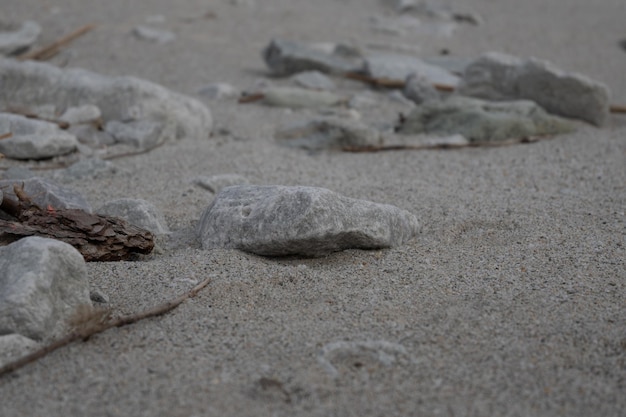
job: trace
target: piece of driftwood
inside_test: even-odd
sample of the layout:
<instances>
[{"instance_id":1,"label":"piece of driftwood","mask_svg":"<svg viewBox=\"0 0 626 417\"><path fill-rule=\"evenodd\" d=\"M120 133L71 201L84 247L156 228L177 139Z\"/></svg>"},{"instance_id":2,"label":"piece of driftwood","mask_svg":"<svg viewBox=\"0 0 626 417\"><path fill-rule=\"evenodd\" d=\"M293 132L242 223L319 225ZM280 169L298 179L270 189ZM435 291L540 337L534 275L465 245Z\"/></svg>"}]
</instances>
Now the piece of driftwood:
<instances>
[{"instance_id":1,"label":"piece of driftwood","mask_svg":"<svg viewBox=\"0 0 626 417\"><path fill-rule=\"evenodd\" d=\"M28 60L45 60L50 58L57 54L62 47L95 28L94 24L89 24L83 26L68 34L62 37L56 41L46 46L39 49L28 52L18 56L17 59L21 61Z\"/></svg>"},{"instance_id":2,"label":"piece of driftwood","mask_svg":"<svg viewBox=\"0 0 626 417\"><path fill-rule=\"evenodd\" d=\"M110 310L104 309L95 309L91 307L87 307L78 311L73 324L74 329L70 334L23 357L15 361L6 364L0 367L0 377L23 367L62 347L79 340L85 341L94 335L115 327L120 327L134 323L147 318L159 316L164 314L176 308L186 300L194 297L205 287L210 283L211 278L207 278L187 292L174 299L141 312L113 319Z\"/></svg>"},{"instance_id":3,"label":"piece of driftwood","mask_svg":"<svg viewBox=\"0 0 626 417\"><path fill-rule=\"evenodd\" d=\"M51 238L63 241L75 247L83 256L86 261L116 261L129 259L135 254L149 254L154 247L154 238L151 232L129 224L125 220L114 217L88 213L79 209L56 209L52 207L42 208L33 203L20 185L14 185L14 192L19 200L13 200L5 194L0 205L1 210L14 220L0 220L0 244L7 244L28 236L38 236Z\"/></svg>"}]
</instances>

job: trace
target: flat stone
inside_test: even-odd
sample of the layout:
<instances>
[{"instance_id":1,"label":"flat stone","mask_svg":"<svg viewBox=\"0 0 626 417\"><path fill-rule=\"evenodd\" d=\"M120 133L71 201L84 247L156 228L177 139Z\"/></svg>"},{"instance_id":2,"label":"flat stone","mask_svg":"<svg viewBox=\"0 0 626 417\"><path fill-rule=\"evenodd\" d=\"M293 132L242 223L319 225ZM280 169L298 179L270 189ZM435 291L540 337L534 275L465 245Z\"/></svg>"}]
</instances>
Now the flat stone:
<instances>
[{"instance_id":1,"label":"flat stone","mask_svg":"<svg viewBox=\"0 0 626 417\"><path fill-rule=\"evenodd\" d=\"M122 218L131 224L149 231L156 235L161 235L169 233L168 227L162 214L156 206L146 200L138 199L123 198L107 202L95 211L99 214Z\"/></svg>"},{"instance_id":2,"label":"flat stone","mask_svg":"<svg viewBox=\"0 0 626 417\"><path fill-rule=\"evenodd\" d=\"M406 55L388 54L379 54L366 57L365 70L367 75L373 78L380 79L400 80L403 81L411 74L416 74L433 84L441 84L455 87L461 79L445 69L434 65L428 64L418 58Z\"/></svg>"},{"instance_id":3,"label":"flat stone","mask_svg":"<svg viewBox=\"0 0 626 417\"><path fill-rule=\"evenodd\" d=\"M492 102L460 96L455 96L443 101L432 101L424 103L413 110L398 128L398 133L409 134L419 134L424 133L445 136L460 134L472 142L480 142L501 141L518 138L556 134L570 132L574 129L572 124L568 121L559 117L550 115L535 103L527 100L522 100L510 102Z\"/></svg>"},{"instance_id":4,"label":"flat stone","mask_svg":"<svg viewBox=\"0 0 626 417\"><path fill-rule=\"evenodd\" d=\"M213 83L205 86L198 90L198 94L209 99L216 99L231 98L235 97L239 95L239 91L235 87L230 84L224 83Z\"/></svg>"},{"instance_id":5,"label":"flat stone","mask_svg":"<svg viewBox=\"0 0 626 417\"><path fill-rule=\"evenodd\" d=\"M431 100L439 100L440 95L431 82L424 77L417 74L410 74L406 79L404 88L402 92L405 97L418 105Z\"/></svg>"},{"instance_id":6,"label":"flat stone","mask_svg":"<svg viewBox=\"0 0 626 417\"><path fill-rule=\"evenodd\" d=\"M26 167L19 166L15 166L6 170L3 174L1 179L6 180L13 180L20 179L18 180L32 178L38 175Z\"/></svg>"},{"instance_id":7,"label":"flat stone","mask_svg":"<svg viewBox=\"0 0 626 417\"><path fill-rule=\"evenodd\" d=\"M145 26L138 26L133 29L133 33L137 38L154 42L161 43L165 43L170 42L176 39L176 35L172 32L167 30L153 28Z\"/></svg>"},{"instance_id":8,"label":"flat stone","mask_svg":"<svg viewBox=\"0 0 626 417\"><path fill-rule=\"evenodd\" d=\"M85 262L81 254L71 245L57 240L38 237L27 237L4 247L0 247L0 286L0 334L17 333L38 341L61 333L65 328L66 321L80 305L91 305Z\"/></svg>"},{"instance_id":9,"label":"flat stone","mask_svg":"<svg viewBox=\"0 0 626 417\"><path fill-rule=\"evenodd\" d=\"M33 21L24 21L20 26L5 22L0 21L0 55L11 55L19 53L28 49L36 42L41 32L41 26L37 23Z\"/></svg>"},{"instance_id":10,"label":"flat stone","mask_svg":"<svg viewBox=\"0 0 626 417\"><path fill-rule=\"evenodd\" d=\"M277 39L273 39L270 43L263 51L262 55L266 64L273 74L280 76L289 76L304 71L316 70L325 73L342 73L358 70L361 66L360 60L355 61L339 55L335 54L326 53L305 44L292 41Z\"/></svg>"},{"instance_id":11,"label":"flat stone","mask_svg":"<svg viewBox=\"0 0 626 417\"><path fill-rule=\"evenodd\" d=\"M317 91L299 88L289 87L270 87L264 91L263 103L270 106L296 108L317 108L337 105L343 102L344 98L336 94L326 91Z\"/></svg>"},{"instance_id":12,"label":"flat stone","mask_svg":"<svg viewBox=\"0 0 626 417\"><path fill-rule=\"evenodd\" d=\"M148 149L156 146L168 138L168 134L163 131L168 131L168 126L164 126L162 123L154 121L144 120L125 122L126 123L115 120L106 123L104 130L114 138L116 143L130 145L140 149ZM172 136L175 133L171 132Z\"/></svg>"},{"instance_id":13,"label":"flat stone","mask_svg":"<svg viewBox=\"0 0 626 417\"><path fill-rule=\"evenodd\" d=\"M98 178L115 174L117 169L113 163L96 157L84 159L73 164L61 172L60 176L65 180L74 180L87 178L92 179Z\"/></svg>"},{"instance_id":14,"label":"flat stone","mask_svg":"<svg viewBox=\"0 0 626 417\"><path fill-rule=\"evenodd\" d=\"M4 194L15 200L17 199L13 191L14 184L23 185L24 190L34 203L43 208L50 206L59 209L79 209L92 213L91 207L83 197L79 193L50 181L39 177L15 180L0 180L0 188L4 189Z\"/></svg>"},{"instance_id":15,"label":"flat stone","mask_svg":"<svg viewBox=\"0 0 626 417\"><path fill-rule=\"evenodd\" d=\"M44 63L30 61L20 62L0 58L0 108L14 107L30 109L35 106L53 105L60 110L85 105L93 105L99 107L104 123L114 119L119 121L148 120L173 126L175 137L208 138L212 128L212 120L210 111L196 99L172 92L159 85L133 77L108 77L81 69L63 69Z\"/></svg>"},{"instance_id":16,"label":"flat stone","mask_svg":"<svg viewBox=\"0 0 626 417\"><path fill-rule=\"evenodd\" d=\"M359 147L380 146L383 141L382 135L375 129L369 127L357 122L337 119L322 119L311 121L278 131L275 135L275 137L281 145L302 148L310 150L337 149L342 149L348 147Z\"/></svg>"},{"instance_id":17,"label":"flat stone","mask_svg":"<svg viewBox=\"0 0 626 417\"><path fill-rule=\"evenodd\" d=\"M16 360L37 349L39 345L36 341L16 333L0 335L0 367L14 360Z\"/></svg>"},{"instance_id":18,"label":"flat stone","mask_svg":"<svg viewBox=\"0 0 626 417\"><path fill-rule=\"evenodd\" d=\"M318 71L305 71L294 75L292 78L296 84L302 87L310 89L319 90L331 90L335 89L335 83L328 77L322 73Z\"/></svg>"},{"instance_id":19,"label":"flat stone","mask_svg":"<svg viewBox=\"0 0 626 417\"><path fill-rule=\"evenodd\" d=\"M90 123L98 121L102 114L99 108L94 105L88 104L80 106L68 108L59 118L60 121L68 123L71 125Z\"/></svg>"},{"instance_id":20,"label":"flat stone","mask_svg":"<svg viewBox=\"0 0 626 417\"><path fill-rule=\"evenodd\" d=\"M227 187L237 185L245 185L249 184L249 180L241 175L235 174L219 174L221 175L207 176L200 176L193 179L193 182L199 186L211 192L216 193Z\"/></svg>"},{"instance_id":21,"label":"flat stone","mask_svg":"<svg viewBox=\"0 0 626 417\"><path fill-rule=\"evenodd\" d=\"M493 100L505 100L526 99L534 101L550 113L583 120L601 127L609 118L610 94L607 86L580 74L564 72L547 61L532 58L525 60L506 54L491 52L480 57L468 66L463 76L463 81L459 88L459 94Z\"/></svg>"},{"instance_id":22,"label":"flat stone","mask_svg":"<svg viewBox=\"0 0 626 417\"><path fill-rule=\"evenodd\" d=\"M394 206L349 198L326 189L313 187L261 186L246 185L224 188L204 212L198 224L198 234L204 249L217 248L230 248L267 256L283 256L287 255L320 256L333 252L351 248L360 249L373 249L388 248L406 243L418 233L419 225L415 216Z\"/></svg>"},{"instance_id":23,"label":"flat stone","mask_svg":"<svg viewBox=\"0 0 626 417\"><path fill-rule=\"evenodd\" d=\"M116 139L111 134L96 127L90 124L81 124L77 125L73 125L68 128L68 132L72 134L76 137L80 144L86 145L92 148L101 148L110 146L116 144Z\"/></svg>"}]
</instances>

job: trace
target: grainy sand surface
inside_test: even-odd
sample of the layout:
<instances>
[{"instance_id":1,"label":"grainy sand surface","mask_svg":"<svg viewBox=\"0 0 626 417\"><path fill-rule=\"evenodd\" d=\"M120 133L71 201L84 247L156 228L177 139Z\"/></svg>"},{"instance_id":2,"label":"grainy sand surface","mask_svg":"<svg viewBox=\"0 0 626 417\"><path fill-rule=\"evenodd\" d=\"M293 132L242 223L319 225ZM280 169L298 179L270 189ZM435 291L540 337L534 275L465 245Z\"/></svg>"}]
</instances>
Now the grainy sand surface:
<instances>
[{"instance_id":1,"label":"grainy sand surface","mask_svg":"<svg viewBox=\"0 0 626 417\"><path fill-rule=\"evenodd\" d=\"M108 331L55 352L7 377L0 378L0 415L7 416L623 416L626 411L626 278L625 257L626 161L626 116L614 116L602 130L580 123L577 132L534 144L485 149L365 154L313 153L276 146L272 134L279 125L315 117L316 111L288 111L256 105L237 105L235 98L211 102L196 95L197 90L211 82L228 82L244 90L268 75L259 52L275 36L302 41L404 44L420 48L420 56L433 56L445 47L454 55L470 57L492 50L548 59L564 69L582 73L609 85L615 102L626 102L626 52L617 45L626 35L624 0L477 0L448 2L455 7L480 13L485 24L462 27L449 39L411 34L397 37L371 31L368 18L386 13L376 0L257 0L253 3L191 0L165 1L0 0L0 14L19 20L34 19L44 27L43 44L86 23L96 22L99 28L76 41L55 61L111 75L136 75L205 101L213 113L218 134L173 142L144 155L114 161L120 174L69 183L95 207L113 198L134 197L151 201L163 212L173 233L161 252L142 261L88 264L90 284L110 296L110 305L118 314L134 313L182 293L207 276L213 277L209 287L168 315ZM203 251L190 236L199 217L214 195L190 183L193 176L238 173L258 184L322 186L352 197L392 204L417 214L423 226L421 234L406 246L380 251L350 250L319 259L271 259L228 250ZM163 15L166 21L152 25L176 32L177 40L159 45L134 38L129 31L152 15ZM362 111L365 121L390 124L405 105L389 100L384 92L372 92L379 105ZM339 93L351 94L366 88L355 82L337 79Z\"/></svg>"}]
</instances>

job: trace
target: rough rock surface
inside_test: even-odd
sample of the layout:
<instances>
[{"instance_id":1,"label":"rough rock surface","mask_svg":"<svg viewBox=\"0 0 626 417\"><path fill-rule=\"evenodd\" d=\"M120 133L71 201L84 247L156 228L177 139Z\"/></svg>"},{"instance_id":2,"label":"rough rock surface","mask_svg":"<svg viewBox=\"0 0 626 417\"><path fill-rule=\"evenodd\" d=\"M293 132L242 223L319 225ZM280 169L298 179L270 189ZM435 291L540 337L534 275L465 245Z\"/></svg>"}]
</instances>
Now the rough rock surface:
<instances>
[{"instance_id":1,"label":"rough rock surface","mask_svg":"<svg viewBox=\"0 0 626 417\"><path fill-rule=\"evenodd\" d=\"M0 186L6 195L13 199L17 199L13 191L14 184L22 185L26 194L31 198L32 202L42 208L46 208L50 206L56 209L79 209L91 213L92 209L90 205L79 193L50 181L39 177L35 177L21 180L0 180Z\"/></svg>"},{"instance_id":2,"label":"rough rock surface","mask_svg":"<svg viewBox=\"0 0 626 417\"><path fill-rule=\"evenodd\" d=\"M459 90L460 94L493 100L503 100L526 99L534 101L551 113L567 117L581 119L598 126L603 125L608 118L610 101L609 90L605 85L580 74L564 72L549 62L533 58L523 60L517 57L501 53L491 52L480 57L466 68Z\"/></svg>"},{"instance_id":3,"label":"rough rock surface","mask_svg":"<svg viewBox=\"0 0 626 417\"><path fill-rule=\"evenodd\" d=\"M443 101L431 101L415 108L405 119L398 128L398 132L404 134L418 134L423 133L447 136L457 134L461 134L471 142L480 142L501 141L518 138L547 135L570 132L574 129L570 122L564 119L548 114L534 102L526 100L507 102L492 102L457 96Z\"/></svg>"},{"instance_id":4,"label":"rough rock surface","mask_svg":"<svg viewBox=\"0 0 626 417\"><path fill-rule=\"evenodd\" d=\"M221 191L203 214L198 225L198 232L203 248L232 248L267 256L301 255L314 257L350 248L367 249L386 248L403 244L415 236L419 228L418 219L412 214L394 206L349 198L323 188L296 186L249 186L228 187Z\"/></svg>"},{"instance_id":5,"label":"rough rock surface","mask_svg":"<svg viewBox=\"0 0 626 417\"><path fill-rule=\"evenodd\" d=\"M123 198L121 199L110 201L105 204L96 210L99 214L121 218L133 225L149 231L156 235L165 234L169 231L163 216L156 206L146 200L138 199Z\"/></svg>"},{"instance_id":6,"label":"rough rock surface","mask_svg":"<svg viewBox=\"0 0 626 417\"><path fill-rule=\"evenodd\" d=\"M29 61L19 62L0 58L0 109L8 107L30 108L35 106L52 105L61 112L70 107L86 105L96 105L100 110L105 122L112 120L127 121L145 119L174 125L176 137L207 138L212 128L212 119L210 111L201 103L193 98L172 92L159 85L133 77L109 77L81 69L60 69L51 65Z\"/></svg>"},{"instance_id":7,"label":"rough rock surface","mask_svg":"<svg viewBox=\"0 0 626 417\"><path fill-rule=\"evenodd\" d=\"M0 334L17 333L38 341L53 336L64 329L66 321L79 305L91 305L85 262L79 252L68 244L56 240L37 237L27 237L5 247L0 247L0 322Z\"/></svg>"},{"instance_id":8,"label":"rough rock surface","mask_svg":"<svg viewBox=\"0 0 626 417\"><path fill-rule=\"evenodd\" d=\"M0 367L7 363L20 357L39 347L39 344L35 341L29 338L16 333L0 335Z\"/></svg>"},{"instance_id":9,"label":"rough rock surface","mask_svg":"<svg viewBox=\"0 0 626 417\"><path fill-rule=\"evenodd\" d=\"M292 127L278 131L275 136L278 141L283 145L302 148L311 150L334 149L342 149L348 147L361 147L380 146L383 141L382 135L375 129L369 127L357 122L353 122L336 119L321 119L311 121L305 124Z\"/></svg>"}]
</instances>

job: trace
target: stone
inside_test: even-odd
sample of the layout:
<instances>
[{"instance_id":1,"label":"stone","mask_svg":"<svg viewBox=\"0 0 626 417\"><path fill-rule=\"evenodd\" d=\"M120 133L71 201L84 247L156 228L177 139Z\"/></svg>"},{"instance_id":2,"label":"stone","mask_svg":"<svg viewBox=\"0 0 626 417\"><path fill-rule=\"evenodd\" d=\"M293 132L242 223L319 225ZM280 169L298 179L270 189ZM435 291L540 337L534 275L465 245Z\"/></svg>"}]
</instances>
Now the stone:
<instances>
[{"instance_id":1,"label":"stone","mask_svg":"<svg viewBox=\"0 0 626 417\"><path fill-rule=\"evenodd\" d=\"M35 177L37 174L32 171L26 167L19 166L15 166L6 170L0 179L7 180L19 180L31 178Z\"/></svg>"},{"instance_id":2,"label":"stone","mask_svg":"<svg viewBox=\"0 0 626 417\"><path fill-rule=\"evenodd\" d=\"M571 118L581 119L597 126L603 126L609 118L610 94L608 87L581 74L565 72L547 61L531 58L526 60L502 53L492 52L481 56L466 68L459 90L459 94L492 100L506 100L525 99L534 101L550 113Z\"/></svg>"},{"instance_id":3,"label":"stone","mask_svg":"<svg viewBox=\"0 0 626 417\"><path fill-rule=\"evenodd\" d=\"M382 135L375 129L366 126L358 122L345 120L325 118L325 119L314 120L285 129L278 131L275 136L279 143L285 146L304 148L310 150L337 149L340 150L347 147L360 147L380 146L383 141Z\"/></svg>"},{"instance_id":4,"label":"stone","mask_svg":"<svg viewBox=\"0 0 626 417\"><path fill-rule=\"evenodd\" d=\"M13 334L0 335L0 367L14 360L16 360L37 349L39 345L36 341L16 333L11 333Z\"/></svg>"},{"instance_id":5,"label":"stone","mask_svg":"<svg viewBox=\"0 0 626 417\"><path fill-rule=\"evenodd\" d=\"M212 118L209 109L196 99L172 92L159 85L133 77L109 77L81 69L61 69L48 64L30 61L20 62L0 58L0 108L15 107L29 109L36 106L51 104L60 110L85 105L93 105L99 107L104 122L115 120L121 121L146 120L173 125L175 137L207 138L212 129Z\"/></svg>"},{"instance_id":6,"label":"stone","mask_svg":"<svg viewBox=\"0 0 626 417\"><path fill-rule=\"evenodd\" d=\"M133 225L149 231L156 235L161 235L169 233L168 227L162 214L156 206L146 200L138 199L123 198L107 202L95 211L99 214L121 218Z\"/></svg>"},{"instance_id":7,"label":"stone","mask_svg":"<svg viewBox=\"0 0 626 417\"><path fill-rule=\"evenodd\" d=\"M344 101L344 98L336 94L326 91L317 91L291 87L270 87L264 91L262 102L267 105L278 107L301 108L315 108L339 105Z\"/></svg>"},{"instance_id":8,"label":"stone","mask_svg":"<svg viewBox=\"0 0 626 417\"><path fill-rule=\"evenodd\" d=\"M109 133L99 129L95 126L91 124L80 124L78 125L73 125L68 128L68 132L72 134L76 137L80 144L86 145L92 148L101 148L110 146L116 144L116 139Z\"/></svg>"},{"instance_id":9,"label":"stone","mask_svg":"<svg viewBox=\"0 0 626 417\"><path fill-rule=\"evenodd\" d=\"M33 21L25 21L18 27L17 25L6 22L0 21L0 55L14 55L26 50L32 46L37 40L41 32L41 26L37 23Z\"/></svg>"},{"instance_id":10,"label":"stone","mask_svg":"<svg viewBox=\"0 0 626 417\"><path fill-rule=\"evenodd\" d=\"M57 209L79 209L91 213L92 211L91 207L83 197L79 193L50 181L39 177L15 180L0 180L0 186L3 190L5 195L13 199L17 199L13 191L13 186L16 184L22 186L27 195L31 198L32 202L42 208L46 208L50 206Z\"/></svg>"},{"instance_id":11,"label":"stone","mask_svg":"<svg viewBox=\"0 0 626 417\"><path fill-rule=\"evenodd\" d=\"M105 304L109 303L109 298L105 293L98 289L92 289L89 294L91 301L95 303Z\"/></svg>"},{"instance_id":12,"label":"stone","mask_svg":"<svg viewBox=\"0 0 626 417\"><path fill-rule=\"evenodd\" d=\"M308 257L323 256L333 252L351 248L360 249L375 249L388 248L406 243L418 233L419 227L417 218L412 214L394 206L349 198L323 188L296 186L264 186L244 185L224 188L204 212L198 224L198 234L203 248L229 248L266 256L302 255Z\"/></svg>"},{"instance_id":13,"label":"stone","mask_svg":"<svg viewBox=\"0 0 626 417\"><path fill-rule=\"evenodd\" d=\"M292 76L293 81L300 86L305 88L317 90L331 90L335 89L335 83L328 77L322 73L318 71L306 71L298 73Z\"/></svg>"},{"instance_id":14,"label":"stone","mask_svg":"<svg viewBox=\"0 0 626 417\"><path fill-rule=\"evenodd\" d=\"M89 104L80 106L68 108L59 118L60 121L65 122L71 125L83 124L97 122L100 118L102 114L99 108L94 105Z\"/></svg>"},{"instance_id":15,"label":"stone","mask_svg":"<svg viewBox=\"0 0 626 417\"><path fill-rule=\"evenodd\" d=\"M414 73L409 75L406 80L404 88L402 92L405 97L418 105L428 101L440 99L440 94L432 84L424 77Z\"/></svg>"},{"instance_id":16,"label":"stone","mask_svg":"<svg viewBox=\"0 0 626 417\"><path fill-rule=\"evenodd\" d=\"M202 87L199 91L198 89L198 94L209 99L214 99L233 98L239 95L239 91L233 86L229 84L225 83L215 83Z\"/></svg>"},{"instance_id":17,"label":"stone","mask_svg":"<svg viewBox=\"0 0 626 417\"><path fill-rule=\"evenodd\" d=\"M404 81L410 74L416 74L433 84L439 84L448 85L454 87L459 83L460 79L456 76L445 69L434 65L428 64L417 58L408 55L390 54L378 54L366 57L365 66L365 71L367 75L373 78L380 79L399 80Z\"/></svg>"},{"instance_id":18,"label":"stone","mask_svg":"<svg viewBox=\"0 0 626 417\"><path fill-rule=\"evenodd\" d=\"M548 135L570 132L574 129L572 124L565 119L550 115L535 103L527 100L523 100L508 102L492 102L460 96L453 96L446 100L440 101L429 101L415 108L405 119L398 128L398 132L404 134L419 134L423 133L446 136L457 134L464 136L471 142L484 142L501 141L518 138Z\"/></svg>"},{"instance_id":19,"label":"stone","mask_svg":"<svg viewBox=\"0 0 626 417\"><path fill-rule=\"evenodd\" d=\"M96 157L84 159L73 164L61 172L59 176L65 181L89 178L89 179L93 179L111 175L117 173L117 169L113 163Z\"/></svg>"},{"instance_id":20,"label":"stone","mask_svg":"<svg viewBox=\"0 0 626 417\"><path fill-rule=\"evenodd\" d=\"M200 176L193 179L193 182L199 186L211 192L216 193L220 191L224 188L229 186L240 185L245 185L249 184L249 180L241 175L235 174L221 174L208 177L206 176Z\"/></svg>"},{"instance_id":21,"label":"stone","mask_svg":"<svg viewBox=\"0 0 626 417\"><path fill-rule=\"evenodd\" d=\"M0 140L0 153L9 158L23 160L34 159L32 160L44 159L67 154L76 150L78 142L75 136L67 132L60 129L56 124L29 118L20 115L7 113L0 113L0 134L11 132L11 137Z\"/></svg>"},{"instance_id":22,"label":"stone","mask_svg":"<svg viewBox=\"0 0 626 417\"><path fill-rule=\"evenodd\" d=\"M154 42L161 43L165 43L170 42L176 39L176 36L173 32L161 29L157 29L145 26L140 26L133 28L133 33L137 38Z\"/></svg>"},{"instance_id":23,"label":"stone","mask_svg":"<svg viewBox=\"0 0 626 417\"><path fill-rule=\"evenodd\" d=\"M359 70L361 66L360 60L355 60L349 59L342 55L326 53L308 45L292 41L277 39L273 39L267 47L263 50L262 55L266 64L273 74L279 76L289 76L304 71L316 70L325 73L342 73Z\"/></svg>"},{"instance_id":24,"label":"stone","mask_svg":"<svg viewBox=\"0 0 626 417\"><path fill-rule=\"evenodd\" d=\"M17 333L37 341L56 336L65 330L66 322L79 306L84 305L91 306L85 261L80 253L70 245L57 240L37 237L27 237L4 247L0 247L0 290L0 334Z\"/></svg>"},{"instance_id":25,"label":"stone","mask_svg":"<svg viewBox=\"0 0 626 417\"><path fill-rule=\"evenodd\" d=\"M175 135L171 127L160 122L145 120L122 122L113 119L105 124L104 130L114 138L116 143L130 145L140 149L149 149L155 147L160 144L168 138Z\"/></svg>"}]
</instances>

